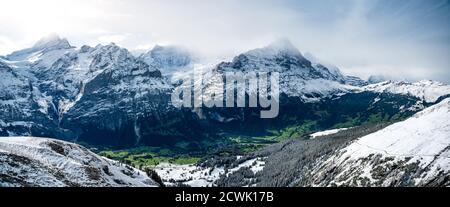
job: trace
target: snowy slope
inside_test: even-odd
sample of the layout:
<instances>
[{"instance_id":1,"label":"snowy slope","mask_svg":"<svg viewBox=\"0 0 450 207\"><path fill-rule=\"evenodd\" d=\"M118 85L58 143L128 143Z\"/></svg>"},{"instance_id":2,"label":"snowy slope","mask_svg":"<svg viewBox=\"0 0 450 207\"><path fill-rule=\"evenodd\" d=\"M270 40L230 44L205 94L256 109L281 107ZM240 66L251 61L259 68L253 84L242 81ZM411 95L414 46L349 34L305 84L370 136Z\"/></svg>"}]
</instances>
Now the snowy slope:
<instances>
[{"instance_id":1,"label":"snowy slope","mask_svg":"<svg viewBox=\"0 0 450 207\"><path fill-rule=\"evenodd\" d=\"M196 165L189 164L187 165L181 165L165 163L161 163L155 167L155 170L162 179L167 186L173 186L180 183L186 185L194 187L209 187L216 186L215 182L219 179L224 176L226 177L242 168L249 168L254 174L260 171L264 168L264 158L254 158L242 162L236 166L232 168L225 170L224 166L207 167L203 167Z\"/></svg>"},{"instance_id":2,"label":"snowy slope","mask_svg":"<svg viewBox=\"0 0 450 207\"><path fill-rule=\"evenodd\" d=\"M218 179L221 175L225 173L224 168L220 167L216 168L202 167L194 165L181 165L166 163L162 163L155 167L155 170L162 179L166 186L176 186L177 183L180 183L194 187L204 187L213 186L213 182Z\"/></svg>"},{"instance_id":3,"label":"snowy slope","mask_svg":"<svg viewBox=\"0 0 450 207\"><path fill-rule=\"evenodd\" d=\"M0 137L0 186L157 186L157 184L148 177L143 172L97 155L83 147L78 145L58 140L44 138L26 137Z\"/></svg>"},{"instance_id":4,"label":"snowy slope","mask_svg":"<svg viewBox=\"0 0 450 207\"><path fill-rule=\"evenodd\" d=\"M418 82L412 83L400 81L387 81L379 83L369 85L361 88L365 91L371 91L381 93L389 93L406 95L410 95L418 98L429 103L432 103L438 100L439 97L450 94L450 86L439 82L427 80L423 80Z\"/></svg>"},{"instance_id":5,"label":"snowy slope","mask_svg":"<svg viewBox=\"0 0 450 207\"><path fill-rule=\"evenodd\" d=\"M439 103L424 110L404 121L392 125L372 134L363 137L358 139L348 146L338 152L333 156L317 167L312 174L316 174L315 185L327 185L386 186L407 186L450 185L450 180L448 179L450 175L450 97Z\"/></svg>"}]
</instances>

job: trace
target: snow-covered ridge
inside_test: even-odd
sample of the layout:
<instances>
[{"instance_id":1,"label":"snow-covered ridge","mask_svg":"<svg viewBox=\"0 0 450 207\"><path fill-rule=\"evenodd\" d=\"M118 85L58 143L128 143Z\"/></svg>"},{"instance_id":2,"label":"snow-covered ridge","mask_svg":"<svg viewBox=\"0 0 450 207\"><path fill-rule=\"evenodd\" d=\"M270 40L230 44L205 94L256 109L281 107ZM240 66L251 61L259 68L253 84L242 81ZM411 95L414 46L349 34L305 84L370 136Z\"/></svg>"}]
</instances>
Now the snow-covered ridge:
<instances>
[{"instance_id":1,"label":"snow-covered ridge","mask_svg":"<svg viewBox=\"0 0 450 207\"><path fill-rule=\"evenodd\" d=\"M444 96L450 94L450 86L436 81L427 80L423 80L418 82L412 83L401 81L387 81L379 83L369 85L362 88L362 90L367 91L371 91L381 93L390 93L397 94L410 95L416 97L429 103L432 103L438 100L439 97Z\"/></svg>"},{"instance_id":2,"label":"snow-covered ridge","mask_svg":"<svg viewBox=\"0 0 450 207\"><path fill-rule=\"evenodd\" d=\"M81 146L63 141L45 138L27 137L0 137L0 186L158 186L155 182L148 177L141 171L97 155Z\"/></svg>"},{"instance_id":3,"label":"snow-covered ridge","mask_svg":"<svg viewBox=\"0 0 450 207\"><path fill-rule=\"evenodd\" d=\"M332 184L343 185L373 185L386 186L409 185L419 186L436 185L450 185L449 181L441 180L450 175L450 97L424 110L404 121L394 124L376 132L358 139L348 146L341 150L322 164L318 166L313 174L317 174L317 181L316 185L331 185L331 183L324 184L323 181L318 181L326 174L330 174L330 169L333 173Z\"/></svg>"}]
</instances>

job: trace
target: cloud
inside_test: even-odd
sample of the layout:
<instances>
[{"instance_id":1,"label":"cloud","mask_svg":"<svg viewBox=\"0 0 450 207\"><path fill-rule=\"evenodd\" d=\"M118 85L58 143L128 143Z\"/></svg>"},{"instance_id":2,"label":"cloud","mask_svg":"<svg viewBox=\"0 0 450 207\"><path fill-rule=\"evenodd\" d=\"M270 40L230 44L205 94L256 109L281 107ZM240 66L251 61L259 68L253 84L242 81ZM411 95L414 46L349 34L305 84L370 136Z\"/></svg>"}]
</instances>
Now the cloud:
<instances>
[{"instance_id":1,"label":"cloud","mask_svg":"<svg viewBox=\"0 0 450 207\"><path fill-rule=\"evenodd\" d=\"M106 44L113 43L120 43L124 41L129 35L127 34L114 34L110 35L103 35L97 38L100 43Z\"/></svg>"},{"instance_id":2,"label":"cloud","mask_svg":"<svg viewBox=\"0 0 450 207\"><path fill-rule=\"evenodd\" d=\"M135 50L148 50L152 48L153 46L153 44L140 44L142 45L137 45L135 48Z\"/></svg>"},{"instance_id":3,"label":"cloud","mask_svg":"<svg viewBox=\"0 0 450 207\"><path fill-rule=\"evenodd\" d=\"M16 46L13 41L11 41L8 37L2 36L0 36L0 54L4 54L15 49L14 47Z\"/></svg>"}]
</instances>

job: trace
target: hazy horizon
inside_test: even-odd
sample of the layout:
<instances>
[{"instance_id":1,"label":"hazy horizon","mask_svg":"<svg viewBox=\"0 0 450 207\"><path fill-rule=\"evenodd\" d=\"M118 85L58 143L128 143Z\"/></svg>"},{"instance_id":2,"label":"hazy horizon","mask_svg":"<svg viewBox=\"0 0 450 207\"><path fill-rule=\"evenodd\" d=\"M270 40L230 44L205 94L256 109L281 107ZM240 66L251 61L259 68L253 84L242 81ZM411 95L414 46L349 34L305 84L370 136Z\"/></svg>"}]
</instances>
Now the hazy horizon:
<instances>
[{"instance_id":1,"label":"hazy horizon","mask_svg":"<svg viewBox=\"0 0 450 207\"><path fill-rule=\"evenodd\" d=\"M42 37L55 33L67 39L73 46L105 44L113 42L132 51L142 51L150 49L156 44L167 45L179 45L210 57L229 57L251 49L262 47L279 38L288 38L303 54L311 53L320 60L338 66L345 74L358 76L365 78L369 75L383 75L397 79L416 80L429 79L450 83L450 2L446 0L401 0L397 1L381 0L370 1L356 0L283 1L205 1L199 0L185 1L101 0L90 1L56 0L31 1L20 0L3 3L5 9L0 15L0 56L31 46Z\"/></svg>"}]
</instances>

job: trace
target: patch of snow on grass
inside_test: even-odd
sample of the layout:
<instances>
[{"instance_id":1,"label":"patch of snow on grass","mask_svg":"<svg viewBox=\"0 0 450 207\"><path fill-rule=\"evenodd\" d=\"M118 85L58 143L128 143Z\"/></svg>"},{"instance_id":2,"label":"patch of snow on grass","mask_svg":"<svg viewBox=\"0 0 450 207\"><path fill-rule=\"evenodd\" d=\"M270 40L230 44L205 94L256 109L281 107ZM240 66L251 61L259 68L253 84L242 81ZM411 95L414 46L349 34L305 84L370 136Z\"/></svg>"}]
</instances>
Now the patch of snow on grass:
<instances>
[{"instance_id":1,"label":"patch of snow on grass","mask_svg":"<svg viewBox=\"0 0 450 207\"><path fill-rule=\"evenodd\" d=\"M311 139L313 139L317 137L328 135L334 134L344 130L350 129L348 128L337 128L339 129L334 129L322 131L311 134L310 135Z\"/></svg>"}]
</instances>

